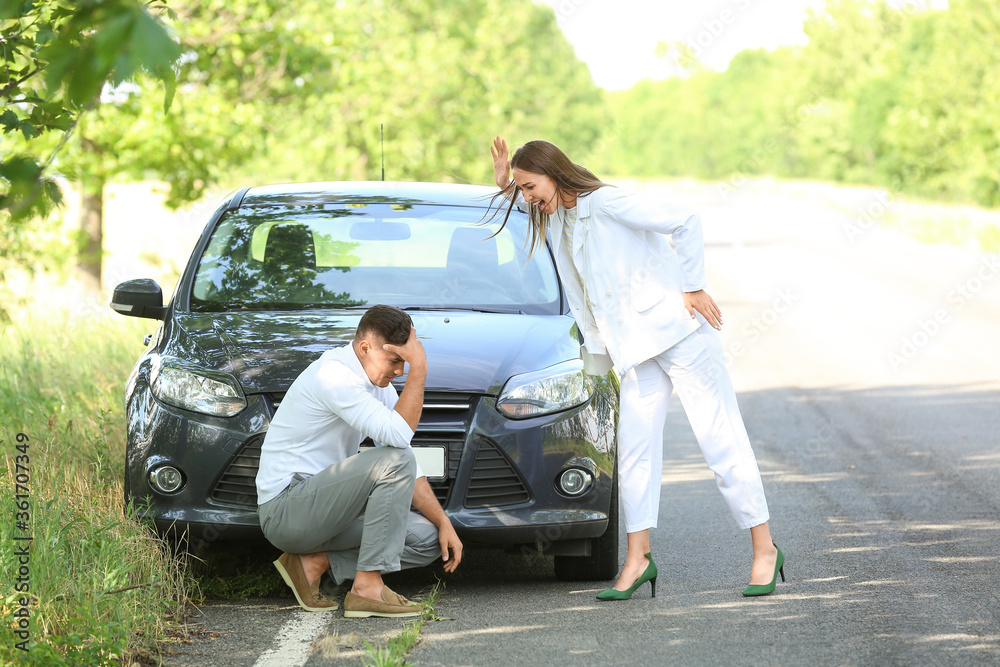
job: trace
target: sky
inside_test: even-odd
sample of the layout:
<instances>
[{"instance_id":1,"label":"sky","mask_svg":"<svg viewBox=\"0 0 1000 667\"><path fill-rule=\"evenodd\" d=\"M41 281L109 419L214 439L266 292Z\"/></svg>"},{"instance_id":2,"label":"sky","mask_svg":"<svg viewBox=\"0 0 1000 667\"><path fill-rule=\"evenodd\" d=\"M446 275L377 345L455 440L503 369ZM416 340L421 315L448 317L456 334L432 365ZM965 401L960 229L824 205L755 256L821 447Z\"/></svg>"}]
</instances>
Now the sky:
<instances>
[{"instance_id":1,"label":"sky","mask_svg":"<svg viewBox=\"0 0 1000 667\"><path fill-rule=\"evenodd\" d=\"M655 55L657 44L666 41L680 41L690 45L702 63L719 71L724 70L733 56L741 50L761 47L772 49L782 45L805 44L807 40L802 28L808 7L823 0L535 0L554 8L559 26L576 50L577 56L589 65L596 84L609 90L625 89L644 78L662 79L676 73L671 64ZM924 4L947 5L943 0L886 0L903 8Z\"/></svg>"}]
</instances>

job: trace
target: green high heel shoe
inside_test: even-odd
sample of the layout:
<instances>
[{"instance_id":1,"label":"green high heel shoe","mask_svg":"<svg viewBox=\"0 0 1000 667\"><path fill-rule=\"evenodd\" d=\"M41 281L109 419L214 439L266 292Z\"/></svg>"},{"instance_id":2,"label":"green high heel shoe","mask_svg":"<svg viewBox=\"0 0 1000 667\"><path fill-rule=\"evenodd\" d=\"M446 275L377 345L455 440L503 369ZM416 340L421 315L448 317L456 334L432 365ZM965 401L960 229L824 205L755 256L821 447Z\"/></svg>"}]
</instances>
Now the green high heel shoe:
<instances>
[{"instance_id":1,"label":"green high heel shoe","mask_svg":"<svg viewBox=\"0 0 1000 667\"><path fill-rule=\"evenodd\" d=\"M783 566L785 559L784 555L775 543L777 551L777 557L775 567L774 576L771 582L765 585L749 585L744 589L742 594L746 597L767 595L775 591L777 578L780 572L782 581L785 582L785 576L783 572Z\"/></svg>"},{"instance_id":2,"label":"green high heel shoe","mask_svg":"<svg viewBox=\"0 0 1000 667\"><path fill-rule=\"evenodd\" d=\"M597 599L602 600L627 600L637 590L639 586L647 581L651 582L651 587L652 597L655 597L655 590L656 580L658 572L657 567L651 556L651 552L644 555L649 559L649 564L643 573L629 589L622 591L612 588L607 589L597 594Z\"/></svg>"}]
</instances>

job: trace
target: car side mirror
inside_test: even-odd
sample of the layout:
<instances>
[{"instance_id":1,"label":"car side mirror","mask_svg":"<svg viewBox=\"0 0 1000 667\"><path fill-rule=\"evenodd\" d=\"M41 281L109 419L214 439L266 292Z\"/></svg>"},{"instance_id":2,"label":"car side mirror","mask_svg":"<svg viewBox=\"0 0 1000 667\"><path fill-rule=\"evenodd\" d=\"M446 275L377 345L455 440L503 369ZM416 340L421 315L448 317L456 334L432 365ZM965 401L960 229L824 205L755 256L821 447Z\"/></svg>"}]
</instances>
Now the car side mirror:
<instances>
[{"instance_id":1,"label":"car side mirror","mask_svg":"<svg viewBox=\"0 0 1000 667\"><path fill-rule=\"evenodd\" d=\"M113 310L124 315L163 320L167 309L163 305L162 289L154 279L135 279L122 282L114 290L110 306Z\"/></svg>"}]
</instances>

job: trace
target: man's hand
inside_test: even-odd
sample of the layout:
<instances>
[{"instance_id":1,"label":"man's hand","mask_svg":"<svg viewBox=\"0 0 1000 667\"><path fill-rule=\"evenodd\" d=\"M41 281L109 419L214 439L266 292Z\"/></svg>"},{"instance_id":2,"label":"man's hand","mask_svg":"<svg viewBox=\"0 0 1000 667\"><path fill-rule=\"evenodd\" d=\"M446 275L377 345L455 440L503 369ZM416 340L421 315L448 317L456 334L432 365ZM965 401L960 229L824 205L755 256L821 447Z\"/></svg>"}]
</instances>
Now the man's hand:
<instances>
[{"instance_id":1,"label":"man's hand","mask_svg":"<svg viewBox=\"0 0 1000 667\"><path fill-rule=\"evenodd\" d=\"M445 517L445 521L438 525L439 533L439 541L445 571L450 573L456 570L462 559L463 545L449 520Z\"/></svg>"},{"instance_id":2,"label":"man's hand","mask_svg":"<svg viewBox=\"0 0 1000 667\"><path fill-rule=\"evenodd\" d=\"M418 477L415 482L412 502L412 506L438 528L441 553L445 571L450 573L455 571L462 559L463 546L448 517L438 501L425 477Z\"/></svg>"},{"instance_id":3,"label":"man's hand","mask_svg":"<svg viewBox=\"0 0 1000 667\"><path fill-rule=\"evenodd\" d=\"M426 355L422 343L419 339L416 334L415 328L411 327L409 337L404 345L395 345L387 343L383 345L383 349L389 352L397 354L400 358L414 366L415 365L426 365Z\"/></svg>"},{"instance_id":4,"label":"man's hand","mask_svg":"<svg viewBox=\"0 0 1000 667\"><path fill-rule=\"evenodd\" d=\"M417 338L415 328L411 327L409 338L404 345L383 344L383 349L388 352L396 354L410 366L405 386L393 409L401 415L413 431L417 430L423 406L424 388L427 372L427 362L425 352L421 341Z\"/></svg>"},{"instance_id":5,"label":"man's hand","mask_svg":"<svg viewBox=\"0 0 1000 667\"><path fill-rule=\"evenodd\" d=\"M491 149L491 154L493 158L495 177L495 181L498 187L502 189L506 189L510 183L510 164L507 143L498 135L493 142Z\"/></svg>"},{"instance_id":6,"label":"man's hand","mask_svg":"<svg viewBox=\"0 0 1000 667\"><path fill-rule=\"evenodd\" d=\"M708 293L703 290L699 290L694 292L684 292L684 304L693 319L695 316L695 311L703 315L711 326L717 329L721 329L722 324L721 311Z\"/></svg>"}]
</instances>

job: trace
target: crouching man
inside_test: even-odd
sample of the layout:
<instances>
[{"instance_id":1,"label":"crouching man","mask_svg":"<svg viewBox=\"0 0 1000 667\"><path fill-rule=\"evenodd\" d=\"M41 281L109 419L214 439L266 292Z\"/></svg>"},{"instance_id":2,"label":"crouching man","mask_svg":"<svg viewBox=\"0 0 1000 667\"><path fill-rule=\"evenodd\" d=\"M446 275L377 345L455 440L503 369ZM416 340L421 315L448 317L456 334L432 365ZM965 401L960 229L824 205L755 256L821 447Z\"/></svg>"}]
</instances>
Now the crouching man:
<instances>
[{"instance_id":1,"label":"crouching man","mask_svg":"<svg viewBox=\"0 0 1000 667\"><path fill-rule=\"evenodd\" d=\"M261 526L268 541L285 552L274 564L302 607L309 611L331 611L339 606L318 593L320 577L328 568L338 584L353 578L353 587L344 600L345 617L394 617L418 615L420 606L391 591L382 581L382 573L426 565L441 557L446 571L453 572L461 560L463 546L417 464L409 444L421 415L427 366L425 354L408 315L396 307L377 305L365 311L352 344L326 352L299 375L284 397L265 436L256 482ZM404 363L409 363L409 375L401 395L389 383L403 373ZM358 453L359 445L367 435L379 446Z\"/></svg>"}]
</instances>

